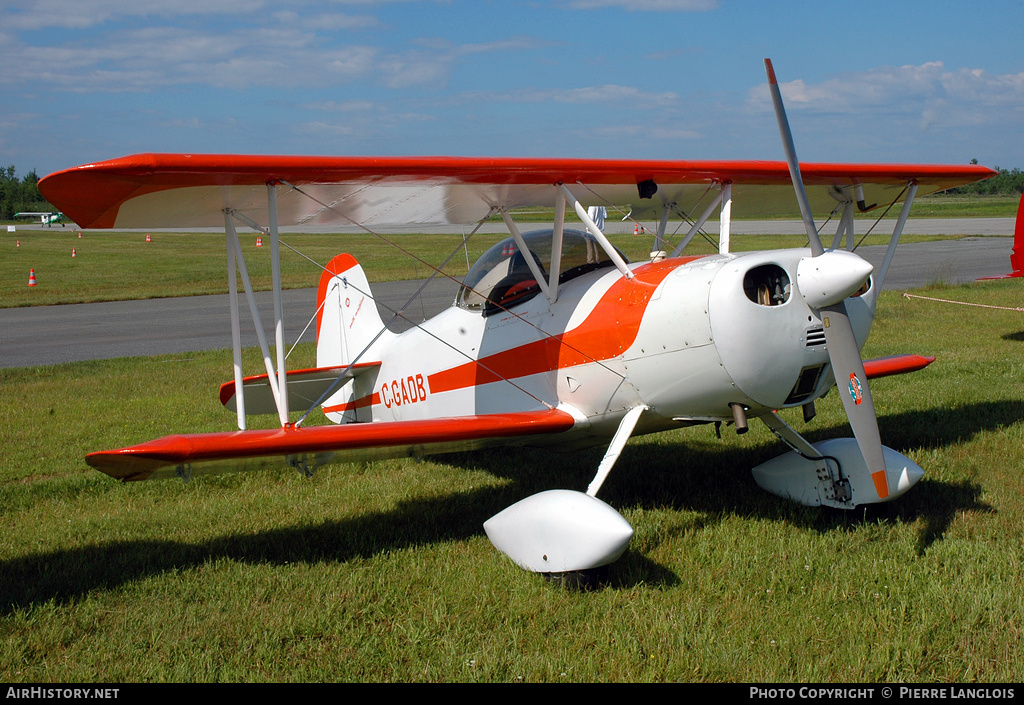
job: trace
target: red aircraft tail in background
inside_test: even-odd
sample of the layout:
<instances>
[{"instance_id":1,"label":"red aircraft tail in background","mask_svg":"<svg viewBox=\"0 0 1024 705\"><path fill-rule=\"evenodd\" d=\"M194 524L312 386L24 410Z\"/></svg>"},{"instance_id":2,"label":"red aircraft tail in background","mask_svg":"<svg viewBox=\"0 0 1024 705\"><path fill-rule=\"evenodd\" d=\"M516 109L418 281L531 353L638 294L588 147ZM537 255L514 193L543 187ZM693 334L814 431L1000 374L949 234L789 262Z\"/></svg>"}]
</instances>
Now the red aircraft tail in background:
<instances>
[{"instance_id":1,"label":"red aircraft tail in background","mask_svg":"<svg viewBox=\"0 0 1024 705\"><path fill-rule=\"evenodd\" d=\"M1021 201L1019 205L1015 223L1013 248L1010 258L1012 272L1004 275L991 277L985 277L982 279L1024 278L1024 193L1022 193Z\"/></svg>"}]
</instances>

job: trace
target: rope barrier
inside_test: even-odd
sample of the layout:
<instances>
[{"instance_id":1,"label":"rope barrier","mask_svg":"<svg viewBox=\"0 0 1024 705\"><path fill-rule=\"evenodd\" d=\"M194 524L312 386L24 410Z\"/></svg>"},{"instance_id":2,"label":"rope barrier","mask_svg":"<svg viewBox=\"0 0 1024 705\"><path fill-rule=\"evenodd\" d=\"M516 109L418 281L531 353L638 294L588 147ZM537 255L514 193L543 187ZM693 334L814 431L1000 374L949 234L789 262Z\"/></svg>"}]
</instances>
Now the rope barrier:
<instances>
[{"instance_id":1,"label":"rope barrier","mask_svg":"<svg viewBox=\"0 0 1024 705\"><path fill-rule=\"evenodd\" d=\"M908 293L903 293L904 298L914 298L933 301L993 309L1006 310L1020 312L1024 312L1024 307L1009 307L957 301L916 295L912 295Z\"/></svg>"}]
</instances>

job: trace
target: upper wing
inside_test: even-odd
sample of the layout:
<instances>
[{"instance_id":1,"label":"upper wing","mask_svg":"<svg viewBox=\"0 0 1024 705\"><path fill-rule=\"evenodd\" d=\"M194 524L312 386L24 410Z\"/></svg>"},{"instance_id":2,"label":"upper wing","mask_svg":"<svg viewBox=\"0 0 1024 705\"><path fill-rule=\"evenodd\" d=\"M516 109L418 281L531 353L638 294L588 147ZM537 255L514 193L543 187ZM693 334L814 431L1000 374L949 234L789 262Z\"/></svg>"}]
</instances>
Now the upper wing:
<instances>
[{"instance_id":1,"label":"upper wing","mask_svg":"<svg viewBox=\"0 0 1024 705\"><path fill-rule=\"evenodd\" d=\"M424 420L346 424L335 426L295 427L215 433L170 435L130 447L91 453L85 458L89 465L113 477L124 480L158 479L183 474L249 469L282 458L297 466L380 458L414 456L479 448L500 440L560 433L571 430L577 423L571 414L557 409Z\"/></svg>"},{"instance_id":2,"label":"upper wing","mask_svg":"<svg viewBox=\"0 0 1024 705\"><path fill-rule=\"evenodd\" d=\"M675 203L685 213L707 197L708 189L722 183L733 183L733 212L736 217L798 213L786 162L760 161L685 161L420 157L309 157L167 154L143 154L77 167L53 174L38 182L42 195L83 228L223 227L225 209L232 209L259 222L268 222L267 183L295 186L278 190L277 204L279 225L366 225L461 224L478 222L494 209L553 205L558 183L565 183L584 204L632 207L635 216L646 207L658 213L665 203ZM995 172L983 166L808 164L800 167L814 211L830 212L839 201L839 189L868 208L894 202L909 182L917 182L920 195L991 177ZM653 197L641 198L637 185L653 183L659 187Z\"/></svg>"}]
</instances>

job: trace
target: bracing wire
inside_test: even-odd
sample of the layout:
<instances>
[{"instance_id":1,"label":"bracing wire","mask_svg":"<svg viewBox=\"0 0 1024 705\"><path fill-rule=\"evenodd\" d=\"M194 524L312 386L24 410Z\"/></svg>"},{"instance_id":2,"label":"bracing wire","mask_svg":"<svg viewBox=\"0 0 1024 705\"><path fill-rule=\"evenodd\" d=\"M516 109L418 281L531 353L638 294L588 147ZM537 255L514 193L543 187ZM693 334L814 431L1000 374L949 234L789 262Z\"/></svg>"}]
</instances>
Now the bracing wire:
<instances>
[{"instance_id":1,"label":"bracing wire","mask_svg":"<svg viewBox=\"0 0 1024 705\"><path fill-rule=\"evenodd\" d=\"M424 284L397 313L392 311L395 315L392 321L400 317L408 321L403 315L406 307L414 301L429 282L439 275L461 285L461 281L443 270L459 250L465 247L470 239L477 233L487 219L498 210L492 207L488 212L476 225L471 233L463 237L463 241L445 260L439 267L427 262L383 235L366 226L339 210L333 205L325 203L311 194L292 184L282 180L283 184L328 210L333 212L346 220L354 226L377 238L430 269L432 273ZM492 302L500 309L539 332L543 338L557 339L557 336L546 331L517 313L509 310L497 302ZM559 344L565 346L622 379L625 379L624 375L609 367L586 352L559 340ZM495 375L518 389L522 389L506 377L495 373ZM430 335L446 345L450 345L432 334ZM410 322L415 326L429 333L416 323ZM538 399L536 400L550 407L548 403ZM383 330L371 343L376 341L383 332ZM314 262L323 271L325 267ZM312 406L306 413L303 418L312 411ZM314 261L302 254L308 261ZM483 298L490 299L474 291ZM468 359L474 359L464 353ZM320 403L319 399L314 406Z\"/></svg>"}]
</instances>

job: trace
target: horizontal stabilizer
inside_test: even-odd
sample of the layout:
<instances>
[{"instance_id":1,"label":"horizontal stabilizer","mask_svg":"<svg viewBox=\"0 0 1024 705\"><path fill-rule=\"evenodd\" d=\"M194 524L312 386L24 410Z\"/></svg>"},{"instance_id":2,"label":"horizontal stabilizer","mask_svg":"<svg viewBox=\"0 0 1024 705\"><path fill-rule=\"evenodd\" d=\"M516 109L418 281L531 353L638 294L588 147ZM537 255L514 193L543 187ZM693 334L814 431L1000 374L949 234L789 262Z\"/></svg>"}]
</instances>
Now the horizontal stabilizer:
<instances>
[{"instance_id":1,"label":"horizontal stabilizer","mask_svg":"<svg viewBox=\"0 0 1024 705\"><path fill-rule=\"evenodd\" d=\"M905 354L863 361L866 376L870 379L913 372L923 369L935 361L935 357L912 354Z\"/></svg>"},{"instance_id":2,"label":"horizontal stabilizer","mask_svg":"<svg viewBox=\"0 0 1024 705\"><path fill-rule=\"evenodd\" d=\"M376 369L380 366L381 362L368 362L347 366L339 366L291 371L287 371L288 404L291 409L306 409L320 401L322 396L334 386L340 387L343 380L352 379L368 371ZM243 378L243 386L246 414L277 414L277 409L268 374ZM231 381L220 386L220 402L231 411L236 411L235 381Z\"/></svg>"},{"instance_id":3,"label":"horizontal stabilizer","mask_svg":"<svg viewBox=\"0 0 1024 705\"><path fill-rule=\"evenodd\" d=\"M267 464L269 460L284 457L288 464L301 468L333 462L412 456L467 450L483 447L496 440L560 433L572 429L576 421L570 413L556 409L423 420L345 424L337 426L295 427L215 433L171 435L126 448L90 453L85 460L89 465L113 477L124 480L142 480L251 469Z\"/></svg>"}]
</instances>

